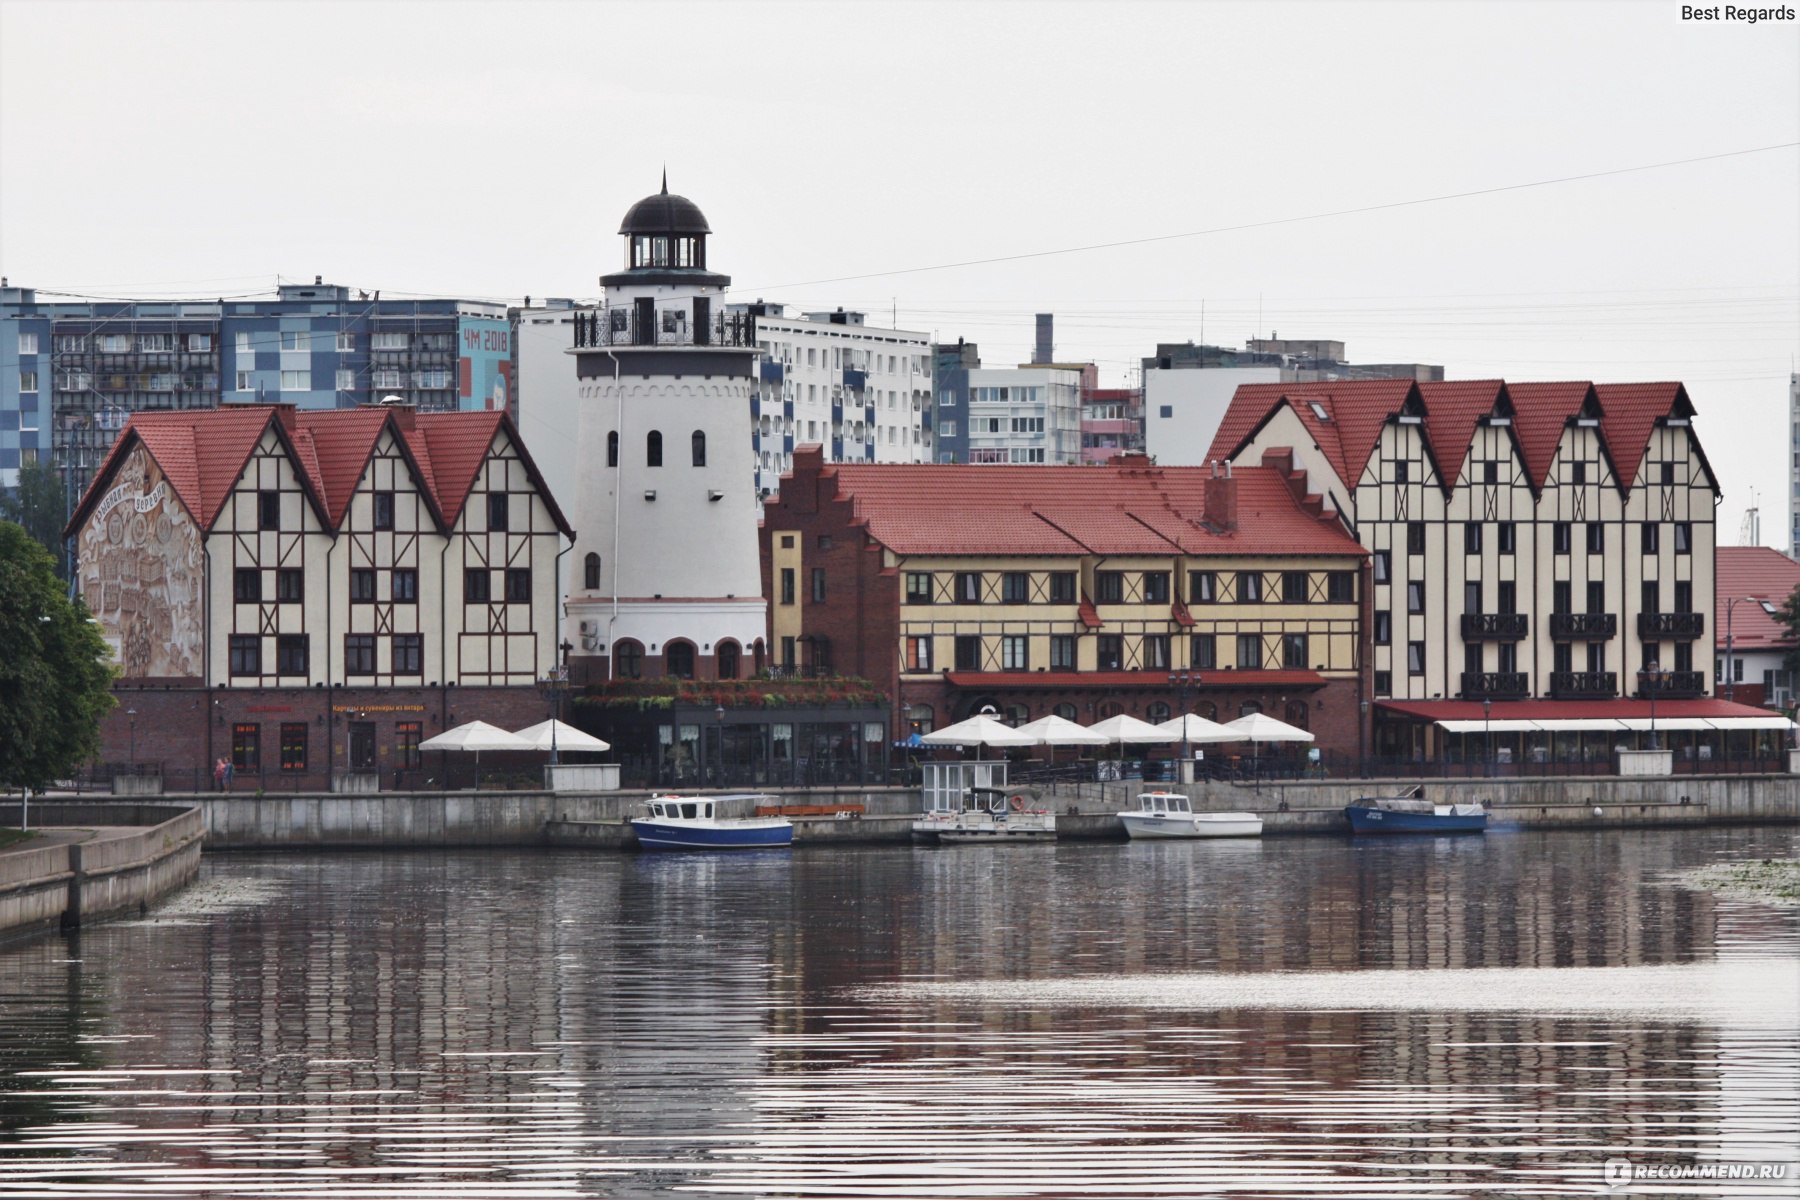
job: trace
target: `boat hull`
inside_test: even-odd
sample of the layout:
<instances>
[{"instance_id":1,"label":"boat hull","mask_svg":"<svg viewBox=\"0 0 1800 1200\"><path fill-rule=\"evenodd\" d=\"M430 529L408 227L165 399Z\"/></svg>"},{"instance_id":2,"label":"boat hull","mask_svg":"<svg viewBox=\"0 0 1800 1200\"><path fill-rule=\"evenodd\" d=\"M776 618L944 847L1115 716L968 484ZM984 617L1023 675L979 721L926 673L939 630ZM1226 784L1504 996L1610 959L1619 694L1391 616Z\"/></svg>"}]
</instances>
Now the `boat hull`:
<instances>
[{"instance_id":1,"label":"boat hull","mask_svg":"<svg viewBox=\"0 0 1800 1200\"><path fill-rule=\"evenodd\" d=\"M1031 814L1022 818L1016 817L1010 820L925 818L914 822L912 828L913 836L920 840L951 844L1005 844L1055 841L1056 835L1054 817L1041 817Z\"/></svg>"},{"instance_id":2,"label":"boat hull","mask_svg":"<svg viewBox=\"0 0 1800 1200\"><path fill-rule=\"evenodd\" d=\"M792 843L792 824L786 821L757 820L738 824L728 821L705 825L637 818L630 821L640 845L644 850L663 851L747 850L789 847Z\"/></svg>"},{"instance_id":3,"label":"boat hull","mask_svg":"<svg viewBox=\"0 0 1800 1200\"><path fill-rule=\"evenodd\" d=\"M1362 805L1352 805L1343 810L1355 834L1431 834L1480 833L1485 831L1487 814L1469 815L1418 813L1386 810Z\"/></svg>"},{"instance_id":4,"label":"boat hull","mask_svg":"<svg viewBox=\"0 0 1800 1200\"><path fill-rule=\"evenodd\" d=\"M1261 835L1263 826L1261 818L1249 813L1180 813L1164 814L1133 812L1124 812L1119 815L1129 837L1136 839L1183 839L1237 837L1256 837Z\"/></svg>"}]
</instances>

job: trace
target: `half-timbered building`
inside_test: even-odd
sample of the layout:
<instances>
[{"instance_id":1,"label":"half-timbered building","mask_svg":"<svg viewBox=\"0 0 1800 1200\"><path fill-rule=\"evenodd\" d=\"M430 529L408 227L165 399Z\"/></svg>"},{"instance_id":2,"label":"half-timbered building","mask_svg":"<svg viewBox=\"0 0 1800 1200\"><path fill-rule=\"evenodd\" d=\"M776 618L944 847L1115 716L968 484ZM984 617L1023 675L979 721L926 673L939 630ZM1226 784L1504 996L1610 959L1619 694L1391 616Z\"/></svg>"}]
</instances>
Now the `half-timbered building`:
<instances>
[{"instance_id":1,"label":"half-timbered building","mask_svg":"<svg viewBox=\"0 0 1800 1200\"><path fill-rule=\"evenodd\" d=\"M106 729L108 760L159 763L178 777L226 757L241 775L282 780L283 787L328 786L336 777L419 767L417 743L449 725L477 717L515 725L542 718L538 682L560 664L556 561L573 535L504 412L422 414L401 405L307 412L283 405L133 415L68 527L78 546L78 586L121 663L121 703ZM135 729L156 728L151 759Z\"/></svg>"}]
</instances>

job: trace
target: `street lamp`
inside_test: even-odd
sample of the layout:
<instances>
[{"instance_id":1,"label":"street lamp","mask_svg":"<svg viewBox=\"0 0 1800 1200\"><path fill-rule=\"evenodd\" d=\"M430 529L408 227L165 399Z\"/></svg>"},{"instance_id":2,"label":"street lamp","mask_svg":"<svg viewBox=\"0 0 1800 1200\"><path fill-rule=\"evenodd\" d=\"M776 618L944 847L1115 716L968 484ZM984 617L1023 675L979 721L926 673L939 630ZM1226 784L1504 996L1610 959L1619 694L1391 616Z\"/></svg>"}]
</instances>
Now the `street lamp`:
<instances>
[{"instance_id":1,"label":"street lamp","mask_svg":"<svg viewBox=\"0 0 1800 1200\"><path fill-rule=\"evenodd\" d=\"M553 713L549 765L555 767L559 764L558 733L562 712L562 696L569 689L568 669L565 663L552 667L546 676L536 682L541 694L553 701Z\"/></svg>"},{"instance_id":2,"label":"street lamp","mask_svg":"<svg viewBox=\"0 0 1800 1200\"><path fill-rule=\"evenodd\" d=\"M1726 656L1723 671L1725 687L1725 698L1729 701L1734 700L1734 675L1732 621L1733 611L1737 603L1744 602L1760 603L1756 597L1731 597L1726 601L1727 619Z\"/></svg>"},{"instance_id":3,"label":"street lamp","mask_svg":"<svg viewBox=\"0 0 1800 1200\"><path fill-rule=\"evenodd\" d=\"M1639 672L1640 692L1648 695L1650 706L1650 750L1655 751L1660 749L1656 727L1655 714L1656 696L1666 674L1657 661L1653 660Z\"/></svg>"},{"instance_id":4,"label":"street lamp","mask_svg":"<svg viewBox=\"0 0 1800 1200\"><path fill-rule=\"evenodd\" d=\"M1199 686L1203 680L1199 671L1182 671L1169 674L1167 682L1176 689L1178 714L1182 724L1181 759L1184 766L1178 770L1179 782L1192 782L1192 758L1188 732L1188 699L1191 691Z\"/></svg>"},{"instance_id":5,"label":"street lamp","mask_svg":"<svg viewBox=\"0 0 1800 1200\"><path fill-rule=\"evenodd\" d=\"M1493 754L1491 740L1491 710L1492 702L1491 697L1484 697L1482 703L1484 718L1484 740L1483 745L1484 777L1491 775Z\"/></svg>"},{"instance_id":6,"label":"street lamp","mask_svg":"<svg viewBox=\"0 0 1800 1200\"><path fill-rule=\"evenodd\" d=\"M135 719L137 715L135 708L129 708L127 712L129 727L130 760L134 771L135 769Z\"/></svg>"},{"instance_id":7,"label":"street lamp","mask_svg":"<svg viewBox=\"0 0 1800 1200\"><path fill-rule=\"evenodd\" d=\"M725 707L721 704L715 707L716 731L716 740L718 747L718 772L716 778L716 787L725 787L726 753L724 739L724 725L726 713Z\"/></svg>"}]
</instances>

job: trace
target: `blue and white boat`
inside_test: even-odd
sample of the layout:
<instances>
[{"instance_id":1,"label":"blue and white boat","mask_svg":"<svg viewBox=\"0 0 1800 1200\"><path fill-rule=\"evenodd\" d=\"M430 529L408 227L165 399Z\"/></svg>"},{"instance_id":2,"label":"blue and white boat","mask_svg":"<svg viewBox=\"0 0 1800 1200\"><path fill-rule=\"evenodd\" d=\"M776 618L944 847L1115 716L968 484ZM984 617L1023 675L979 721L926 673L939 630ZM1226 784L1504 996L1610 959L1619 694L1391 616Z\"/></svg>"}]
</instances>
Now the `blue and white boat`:
<instances>
[{"instance_id":1,"label":"blue and white boat","mask_svg":"<svg viewBox=\"0 0 1800 1200\"><path fill-rule=\"evenodd\" d=\"M1356 834L1436 834L1485 832L1489 812L1482 804L1440 805L1423 798L1422 789L1416 789L1411 794L1399 797L1361 798L1343 810Z\"/></svg>"},{"instance_id":2,"label":"blue and white boat","mask_svg":"<svg viewBox=\"0 0 1800 1200\"><path fill-rule=\"evenodd\" d=\"M731 794L712 796L652 796L648 802L649 816L631 819L631 825L643 850L669 851L724 850L785 848L792 844L793 822L782 816L757 816L757 807L780 807L776 798L758 794Z\"/></svg>"}]
</instances>

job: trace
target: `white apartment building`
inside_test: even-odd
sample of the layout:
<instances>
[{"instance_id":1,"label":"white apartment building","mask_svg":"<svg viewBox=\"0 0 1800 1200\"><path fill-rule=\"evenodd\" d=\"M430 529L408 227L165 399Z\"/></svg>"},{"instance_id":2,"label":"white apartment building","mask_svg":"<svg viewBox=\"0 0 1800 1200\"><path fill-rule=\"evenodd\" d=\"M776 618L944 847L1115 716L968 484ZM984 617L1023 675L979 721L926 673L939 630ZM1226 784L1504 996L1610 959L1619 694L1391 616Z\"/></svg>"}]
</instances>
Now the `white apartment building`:
<instances>
[{"instance_id":1,"label":"white apartment building","mask_svg":"<svg viewBox=\"0 0 1800 1200\"><path fill-rule=\"evenodd\" d=\"M777 491L781 475L791 469L794 446L815 443L824 448L827 462L917 463L933 461L931 342L928 334L868 326L864 313L842 310L791 315L786 304L759 301L725 306L728 313L753 316L760 359L753 401L753 445L758 495L767 497Z\"/></svg>"},{"instance_id":2,"label":"white apartment building","mask_svg":"<svg viewBox=\"0 0 1800 1200\"><path fill-rule=\"evenodd\" d=\"M949 391L942 393L936 417L940 442L963 449L955 460L972 464L1078 464L1082 461L1081 442L1082 370L1040 366L1012 368L974 368L967 371L966 406L957 404Z\"/></svg>"},{"instance_id":3,"label":"white apartment building","mask_svg":"<svg viewBox=\"0 0 1800 1200\"><path fill-rule=\"evenodd\" d=\"M1274 383L1293 378L1293 372L1273 366L1192 369L1146 369L1143 373L1144 395L1145 452L1160 466L1202 466L1238 387L1245 384Z\"/></svg>"}]
</instances>

